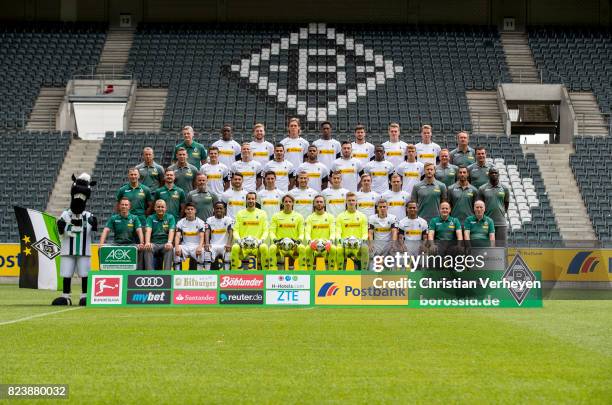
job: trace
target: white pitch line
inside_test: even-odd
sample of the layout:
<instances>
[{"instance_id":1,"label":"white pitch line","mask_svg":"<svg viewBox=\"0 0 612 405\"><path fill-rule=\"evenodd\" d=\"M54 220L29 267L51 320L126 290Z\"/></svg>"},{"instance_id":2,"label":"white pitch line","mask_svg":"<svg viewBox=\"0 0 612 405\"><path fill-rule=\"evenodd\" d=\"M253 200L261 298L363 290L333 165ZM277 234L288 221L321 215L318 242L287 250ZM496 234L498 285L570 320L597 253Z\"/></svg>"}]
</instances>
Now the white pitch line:
<instances>
[{"instance_id":1,"label":"white pitch line","mask_svg":"<svg viewBox=\"0 0 612 405\"><path fill-rule=\"evenodd\" d=\"M80 309L82 307L76 307L74 308L70 308L57 311L48 312L40 314L33 315L9 321L1 322L0 321L0 326L12 324L37 318L42 317L49 315L57 314L74 310Z\"/></svg>"}]
</instances>

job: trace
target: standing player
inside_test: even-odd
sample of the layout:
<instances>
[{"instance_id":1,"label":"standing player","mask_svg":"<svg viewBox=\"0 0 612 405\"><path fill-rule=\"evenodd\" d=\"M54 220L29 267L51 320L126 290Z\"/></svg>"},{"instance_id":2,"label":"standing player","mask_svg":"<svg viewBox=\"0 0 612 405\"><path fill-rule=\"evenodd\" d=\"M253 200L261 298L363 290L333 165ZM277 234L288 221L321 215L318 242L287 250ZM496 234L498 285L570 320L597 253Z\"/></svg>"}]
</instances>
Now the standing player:
<instances>
[{"instance_id":1,"label":"standing player","mask_svg":"<svg viewBox=\"0 0 612 405\"><path fill-rule=\"evenodd\" d=\"M336 216L343 212L346 208L346 197L349 191L341 186L342 182L341 173L336 171L331 173L331 186L322 191L321 194L324 198L326 203L326 211L333 216Z\"/></svg>"},{"instance_id":2,"label":"standing player","mask_svg":"<svg viewBox=\"0 0 612 405\"><path fill-rule=\"evenodd\" d=\"M318 161L321 163L330 171L333 163L336 158L340 157L341 145L337 140L332 138L332 126L330 122L326 121L320 124L321 132L321 138L313 142L312 145L316 146L318 150Z\"/></svg>"},{"instance_id":3,"label":"standing player","mask_svg":"<svg viewBox=\"0 0 612 405\"><path fill-rule=\"evenodd\" d=\"M363 168L374 156L374 145L366 141L366 133L365 126L360 124L356 126L354 131L355 135L355 141L351 144L352 148L352 157L358 159Z\"/></svg>"},{"instance_id":4,"label":"standing player","mask_svg":"<svg viewBox=\"0 0 612 405\"><path fill-rule=\"evenodd\" d=\"M421 131L421 141L415 145L417 159L420 163L424 164L429 162L435 164L437 163L438 157L441 150L440 146L432 141L432 127L429 125L423 125Z\"/></svg>"},{"instance_id":5,"label":"standing player","mask_svg":"<svg viewBox=\"0 0 612 405\"><path fill-rule=\"evenodd\" d=\"M225 165L226 167L230 168L234 162L238 159L240 155L241 149L240 145L233 139L233 134L231 125L225 125L222 130L222 139L215 141L212 145L213 147L217 147L219 151L219 161Z\"/></svg>"},{"instance_id":6,"label":"standing player","mask_svg":"<svg viewBox=\"0 0 612 405\"><path fill-rule=\"evenodd\" d=\"M288 136L283 139L280 143L285 147L285 151L286 159L297 169L303 162L310 143L300 136L301 133L300 122L299 118L292 118L289 120L288 131Z\"/></svg>"},{"instance_id":7,"label":"standing player","mask_svg":"<svg viewBox=\"0 0 612 405\"><path fill-rule=\"evenodd\" d=\"M204 264L205 270L210 270L212 263L222 259L224 266L224 270L230 270L231 258L231 253L233 234L232 228L234 223L233 219L226 215L226 210L225 203L218 201L214 204L214 215L206 219L206 227L204 241Z\"/></svg>"},{"instance_id":8,"label":"standing player","mask_svg":"<svg viewBox=\"0 0 612 405\"><path fill-rule=\"evenodd\" d=\"M185 204L185 217L178 221L176 225L175 242L175 255L174 260L175 270L181 270L181 263L188 258L193 258L197 264L197 270L202 270L204 265L204 259L203 255L204 249L204 232L206 226L204 222L196 216L196 207L192 202Z\"/></svg>"},{"instance_id":9,"label":"standing player","mask_svg":"<svg viewBox=\"0 0 612 405\"><path fill-rule=\"evenodd\" d=\"M234 162L230 168L230 172L233 174L238 173L243 176L243 188L248 192L255 191L260 188L262 180L261 176L262 170L261 164L253 160L252 159L250 145L249 143L243 143L241 150L241 160Z\"/></svg>"},{"instance_id":10,"label":"standing player","mask_svg":"<svg viewBox=\"0 0 612 405\"><path fill-rule=\"evenodd\" d=\"M187 162L197 168L199 168L202 163L206 162L207 158L207 152L205 147L201 144L193 140L194 134L194 129L190 126L185 126L182 130L184 141L176 145L173 156L176 157L179 148L184 148L187 153Z\"/></svg>"},{"instance_id":11,"label":"standing player","mask_svg":"<svg viewBox=\"0 0 612 405\"><path fill-rule=\"evenodd\" d=\"M455 183L458 167L454 165L449 163L450 158L448 149L442 149L439 156L440 162L438 166L436 166L435 175L436 179L442 182L448 187Z\"/></svg>"},{"instance_id":12,"label":"standing player","mask_svg":"<svg viewBox=\"0 0 612 405\"><path fill-rule=\"evenodd\" d=\"M195 177L199 169L187 162L187 152L185 148L181 147L177 149L176 156L177 162L166 169L175 173L175 184L186 193L189 193L194 187Z\"/></svg>"},{"instance_id":13,"label":"standing player","mask_svg":"<svg viewBox=\"0 0 612 405\"><path fill-rule=\"evenodd\" d=\"M166 203L167 213L174 216L176 222L180 219L184 206L186 198L184 191L174 184L175 176L174 171L166 171L165 176L165 184L156 190L153 196L153 200L163 199Z\"/></svg>"},{"instance_id":14,"label":"standing player","mask_svg":"<svg viewBox=\"0 0 612 405\"><path fill-rule=\"evenodd\" d=\"M464 167L458 168L458 181L448 188L448 197L452 208L451 215L459 220L461 224L464 224L465 219L473 214L473 207L478 195L478 189L468 182L468 169Z\"/></svg>"},{"instance_id":15,"label":"standing player","mask_svg":"<svg viewBox=\"0 0 612 405\"><path fill-rule=\"evenodd\" d=\"M485 214L494 221L495 231L495 241L507 241L507 228L506 215L509 205L509 189L504 185L499 183L499 171L493 166L489 171L488 175L489 179L488 183L481 186L478 192L478 200L484 201L486 209Z\"/></svg>"},{"instance_id":16,"label":"standing player","mask_svg":"<svg viewBox=\"0 0 612 405\"><path fill-rule=\"evenodd\" d=\"M129 169L128 170L128 178L129 182L122 186L116 193L117 209L119 208L119 203L123 198L127 198L130 202L130 213L138 217L142 226L146 226L146 212L150 211L153 199L150 189L146 186L139 183L139 171L134 167Z\"/></svg>"},{"instance_id":17,"label":"standing player","mask_svg":"<svg viewBox=\"0 0 612 405\"><path fill-rule=\"evenodd\" d=\"M145 147L142 153L143 161L135 167L139 170L139 181L150 189L152 192L159 187L163 185L165 171L163 167L154 161L154 150L150 147Z\"/></svg>"},{"instance_id":18,"label":"standing player","mask_svg":"<svg viewBox=\"0 0 612 405\"><path fill-rule=\"evenodd\" d=\"M346 141L341 144L341 150L342 156L334 161L332 167L332 171L339 171L342 176L342 186L348 190L353 192L357 192L360 176L363 170L361 164L358 159L352 157L352 151L351 142Z\"/></svg>"},{"instance_id":19,"label":"standing player","mask_svg":"<svg viewBox=\"0 0 612 405\"><path fill-rule=\"evenodd\" d=\"M406 160L396 167L396 171L402 178L402 186L404 191L411 195L414 185L421 181L424 171L424 165L416 160L416 150L415 145L409 144L406 149Z\"/></svg>"},{"instance_id":20,"label":"standing player","mask_svg":"<svg viewBox=\"0 0 612 405\"><path fill-rule=\"evenodd\" d=\"M391 174L391 189L381 195L381 199L387 200L388 206L388 212L396 217L398 221L404 218L406 214L406 206L410 199L410 195L406 192L402 190L402 182L401 177L398 173Z\"/></svg>"},{"instance_id":21,"label":"standing player","mask_svg":"<svg viewBox=\"0 0 612 405\"><path fill-rule=\"evenodd\" d=\"M283 145L279 143L274 146L274 159L269 161L263 168L263 173L274 172L276 176L276 187L280 190L286 193L291 188L294 186L295 172L294 167L289 161L284 158L285 150Z\"/></svg>"},{"instance_id":22,"label":"standing player","mask_svg":"<svg viewBox=\"0 0 612 405\"><path fill-rule=\"evenodd\" d=\"M146 221L144 251L144 262L146 270L153 270L157 268L161 270L172 270L173 254L173 246L176 222L173 216L166 213L166 204L164 200L157 200L155 203L155 213L147 217ZM156 258L161 259L161 266L155 266L154 259Z\"/></svg>"},{"instance_id":23,"label":"standing player","mask_svg":"<svg viewBox=\"0 0 612 405\"><path fill-rule=\"evenodd\" d=\"M407 215L398 223L399 235L399 240L403 242L403 247L409 255L418 255L422 250L422 241L427 240L428 234L428 225L427 221L417 215L417 203L411 200L407 205L406 211Z\"/></svg>"},{"instance_id":24,"label":"standing player","mask_svg":"<svg viewBox=\"0 0 612 405\"><path fill-rule=\"evenodd\" d=\"M215 145L209 149L209 158L210 162L201 166L199 172L205 174L207 177L208 190L219 197L222 195L229 183L230 172L228 167L222 163L219 162L219 150Z\"/></svg>"},{"instance_id":25,"label":"standing player","mask_svg":"<svg viewBox=\"0 0 612 405\"><path fill-rule=\"evenodd\" d=\"M232 218L236 218L237 213L245 208L246 208L246 198L247 192L242 187L243 180L243 176L239 173L234 173L231 178L231 187L221 195L221 200L226 204L227 208L227 214Z\"/></svg>"},{"instance_id":26,"label":"standing player","mask_svg":"<svg viewBox=\"0 0 612 405\"><path fill-rule=\"evenodd\" d=\"M295 268L295 259L298 258L300 269L306 269L307 261L305 256L304 235L304 218L299 214L293 211L295 199L290 195L285 195L282 200L283 204L282 210L273 215L270 226L270 238L272 242L269 250L270 270L277 270L278 262L284 263L285 256L293 262L289 264L290 268Z\"/></svg>"},{"instance_id":27,"label":"standing player","mask_svg":"<svg viewBox=\"0 0 612 405\"><path fill-rule=\"evenodd\" d=\"M397 241L398 232L397 227L397 220L395 216L391 214L388 214L388 205L386 200L379 200L376 206L377 213L368 217L369 230L368 233L368 239L370 243L370 258L374 255L390 255L394 242Z\"/></svg>"},{"instance_id":28,"label":"standing player","mask_svg":"<svg viewBox=\"0 0 612 405\"><path fill-rule=\"evenodd\" d=\"M263 124L258 123L253 126L253 141L250 142L250 148L252 152L252 156L253 160L259 163L262 168L272 159L274 152L274 148L273 144L265 140L265 128Z\"/></svg>"},{"instance_id":29,"label":"standing player","mask_svg":"<svg viewBox=\"0 0 612 405\"><path fill-rule=\"evenodd\" d=\"M268 220L271 220L274 214L279 212L281 208L282 197L285 193L276 188L276 174L272 171L267 171L264 176L264 189L259 191L257 194L257 202L262 210L267 213Z\"/></svg>"},{"instance_id":30,"label":"standing player","mask_svg":"<svg viewBox=\"0 0 612 405\"><path fill-rule=\"evenodd\" d=\"M467 217L464 223L464 240L469 241L475 241L470 245L477 247L481 247L494 246L495 242L495 228L494 221L489 217L485 215L485 205L483 201L476 201L474 204L474 215Z\"/></svg>"},{"instance_id":31,"label":"standing player","mask_svg":"<svg viewBox=\"0 0 612 405\"><path fill-rule=\"evenodd\" d=\"M297 178L298 187L289 190L289 194L295 198L294 210L306 218L313 212L313 204L314 198L318 195L317 191L309 187L308 186L308 174L305 172L299 172Z\"/></svg>"},{"instance_id":32,"label":"standing player","mask_svg":"<svg viewBox=\"0 0 612 405\"><path fill-rule=\"evenodd\" d=\"M349 192L347 195L347 209L336 217L336 239L338 243L337 265L346 270L346 259L351 258L354 262L355 268L360 270L365 269L361 266L367 266L369 262L369 252L367 243L368 237L368 221L364 214L356 210L357 202L355 193Z\"/></svg>"},{"instance_id":33,"label":"standing player","mask_svg":"<svg viewBox=\"0 0 612 405\"><path fill-rule=\"evenodd\" d=\"M237 213L234 226L234 243L231 250L232 267L239 270L241 261L248 256L255 256L259 261L261 269L269 269L269 249L265 242L268 237L268 221L266 213L260 209L256 208L256 200L257 196L255 192L249 192L246 196L246 208Z\"/></svg>"},{"instance_id":34,"label":"standing player","mask_svg":"<svg viewBox=\"0 0 612 405\"><path fill-rule=\"evenodd\" d=\"M204 221L213 214L213 205L220 199L217 195L208 191L207 186L207 176L199 172L196 176L196 188L188 193L186 197L186 203L192 203L196 206L197 216L203 221Z\"/></svg>"},{"instance_id":35,"label":"standing player","mask_svg":"<svg viewBox=\"0 0 612 405\"><path fill-rule=\"evenodd\" d=\"M407 144L399 139L400 137L400 128L399 124L395 123L391 123L388 128L389 137L389 141L384 142L382 145L385 151L385 159L393 164L394 168L398 166L405 160L405 155Z\"/></svg>"},{"instance_id":36,"label":"standing player","mask_svg":"<svg viewBox=\"0 0 612 405\"><path fill-rule=\"evenodd\" d=\"M467 132L462 131L457 134L457 148L456 148L450 152L450 162L455 165L459 167L463 166L466 167L470 166L475 160L475 153L474 149L469 146L469 136Z\"/></svg>"},{"instance_id":37,"label":"standing player","mask_svg":"<svg viewBox=\"0 0 612 405\"><path fill-rule=\"evenodd\" d=\"M337 250L334 244L334 239L336 234L335 225L335 218L330 214L325 211L325 201L323 196L319 195L315 197L313 204L314 208L314 212L307 217L305 224L305 238L307 245L305 254L309 270L316 270L316 257L324 257L327 261L326 269L331 270L336 270L336 260Z\"/></svg>"},{"instance_id":38,"label":"standing player","mask_svg":"<svg viewBox=\"0 0 612 405\"><path fill-rule=\"evenodd\" d=\"M372 190L372 177L368 174L361 174L361 190L356 193L357 197L358 210L366 215L367 218L375 214L375 210L376 202L380 199L380 195Z\"/></svg>"},{"instance_id":39,"label":"standing player","mask_svg":"<svg viewBox=\"0 0 612 405\"><path fill-rule=\"evenodd\" d=\"M488 182L488 173L490 169L494 166L486 161L486 150L483 146L478 146L475 151L476 157L476 162L467 167L471 184L475 187L478 188Z\"/></svg>"},{"instance_id":40,"label":"standing player","mask_svg":"<svg viewBox=\"0 0 612 405\"><path fill-rule=\"evenodd\" d=\"M391 174L395 173L395 168L391 162L384 160L385 152L382 145L376 145L374 155L374 160L368 162L364 167L364 173L371 175L372 181L372 190L378 193L382 194L389 191L389 181Z\"/></svg>"},{"instance_id":41,"label":"standing player","mask_svg":"<svg viewBox=\"0 0 612 405\"><path fill-rule=\"evenodd\" d=\"M308 186L319 192L323 189L327 188L328 178L330 171L325 165L317 161L318 155L317 147L313 145L309 145L306 160L306 161L300 164L297 169L297 173L303 172L307 172L309 181Z\"/></svg>"},{"instance_id":42,"label":"standing player","mask_svg":"<svg viewBox=\"0 0 612 405\"><path fill-rule=\"evenodd\" d=\"M412 191L411 200L416 202L418 207L418 214L426 220L429 221L433 218L440 215L439 207L441 202L447 200L447 189L444 184L435 179L435 165L428 163L425 166L425 176L423 180L415 185Z\"/></svg>"}]
</instances>

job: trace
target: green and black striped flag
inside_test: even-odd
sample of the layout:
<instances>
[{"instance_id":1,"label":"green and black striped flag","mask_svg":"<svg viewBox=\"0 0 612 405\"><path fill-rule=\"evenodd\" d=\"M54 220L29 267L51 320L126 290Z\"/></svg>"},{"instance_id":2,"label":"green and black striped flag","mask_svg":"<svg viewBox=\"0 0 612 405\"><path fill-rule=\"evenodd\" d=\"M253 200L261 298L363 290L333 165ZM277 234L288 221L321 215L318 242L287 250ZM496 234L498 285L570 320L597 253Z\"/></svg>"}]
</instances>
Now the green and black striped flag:
<instances>
[{"instance_id":1,"label":"green and black striped flag","mask_svg":"<svg viewBox=\"0 0 612 405\"><path fill-rule=\"evenodd\" d=\"M19 287L24 288L57 290L59 284L60 254L61 244L55 218L49 214L26 208L14 206L20 237L20 272Z\"/></svg>"}]
</instances>

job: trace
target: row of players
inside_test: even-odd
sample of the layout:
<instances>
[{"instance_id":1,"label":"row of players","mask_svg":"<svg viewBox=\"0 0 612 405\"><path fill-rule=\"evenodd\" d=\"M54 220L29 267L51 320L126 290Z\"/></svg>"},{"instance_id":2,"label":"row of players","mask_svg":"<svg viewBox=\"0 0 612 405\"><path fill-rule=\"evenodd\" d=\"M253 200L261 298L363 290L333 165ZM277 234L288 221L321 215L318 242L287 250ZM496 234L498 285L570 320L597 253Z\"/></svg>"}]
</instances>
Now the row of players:
<instances>
[{"instance_id":1,"label":"row of players","mask_svg":"<svg viewBox=\"0 0 612 405\"><path fill-rule=\"evenodd\" d=\"M389 212L389 204L384 198L376 201L376 213L368 218L357 209L357 195L349 191L346 197L346 209L335 217L326 211L325 197L318 195L313 200L313 212L305 218L294 210L296 199L289 194L283 195L281 210L273 215L269 222L266 212L257 207L257 193L247 193L247 207L238 212L235 219L227 216L225 202L217 201L214 205L214 215L203 221L196 216L197 210L194 203L186 203L185 216L176 223L173 215L167 213L165 201L160 199L155 202L155 213L146 219L146 224L142 225L138 217L129 213L130 203L126 197L119 201L119 213L109 218L100 238L100 245L104 245L112 231L115 245L137 245L139 252L139 268L158 269L180 269L183 261L189 258L196 260L198 269L210 270L213 262L222 262L225 270L241 268L242 259L256 257L262 269L275 270L287 257L292 264L298 259L299 269L314 270L317 257L325 258L327 269L347 269L347 259L353 260L356 269L371 268L370 256L390 254L394 251L408 251L411 255L429 250L421 241L475 240L481 247L495 242L495 227L492 218L485 216L485 202L477 201L474 205L475 214L468 217L463 224L450 215L451 207L447 201L440 204L440 214L428 222L417 215L417 205L414 201L407 204L405 217L400 220Z\"/></svg>"}]
</instances>

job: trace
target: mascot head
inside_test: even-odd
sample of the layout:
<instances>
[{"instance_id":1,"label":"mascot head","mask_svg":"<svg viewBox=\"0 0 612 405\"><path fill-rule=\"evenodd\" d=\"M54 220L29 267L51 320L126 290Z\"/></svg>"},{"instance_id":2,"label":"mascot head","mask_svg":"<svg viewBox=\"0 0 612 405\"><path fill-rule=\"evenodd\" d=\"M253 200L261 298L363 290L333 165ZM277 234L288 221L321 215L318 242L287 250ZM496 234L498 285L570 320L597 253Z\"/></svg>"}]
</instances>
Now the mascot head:
<instances>
[{"instance_id":1,"label":"mascot head","mask_svg":"<svg viewBox=\"0 0 612 405\"><path fill-rule=\"evenodd\" d=\"M71 189L71 197L70 208L73 214L81 214L85 209L87 201L90 197L91 193L91 187L95 185L97 181L91 181L90 175L86 173L82 173L78 178L72 175L72 179L73 183Z\"/></svg>"}]
</instances>

